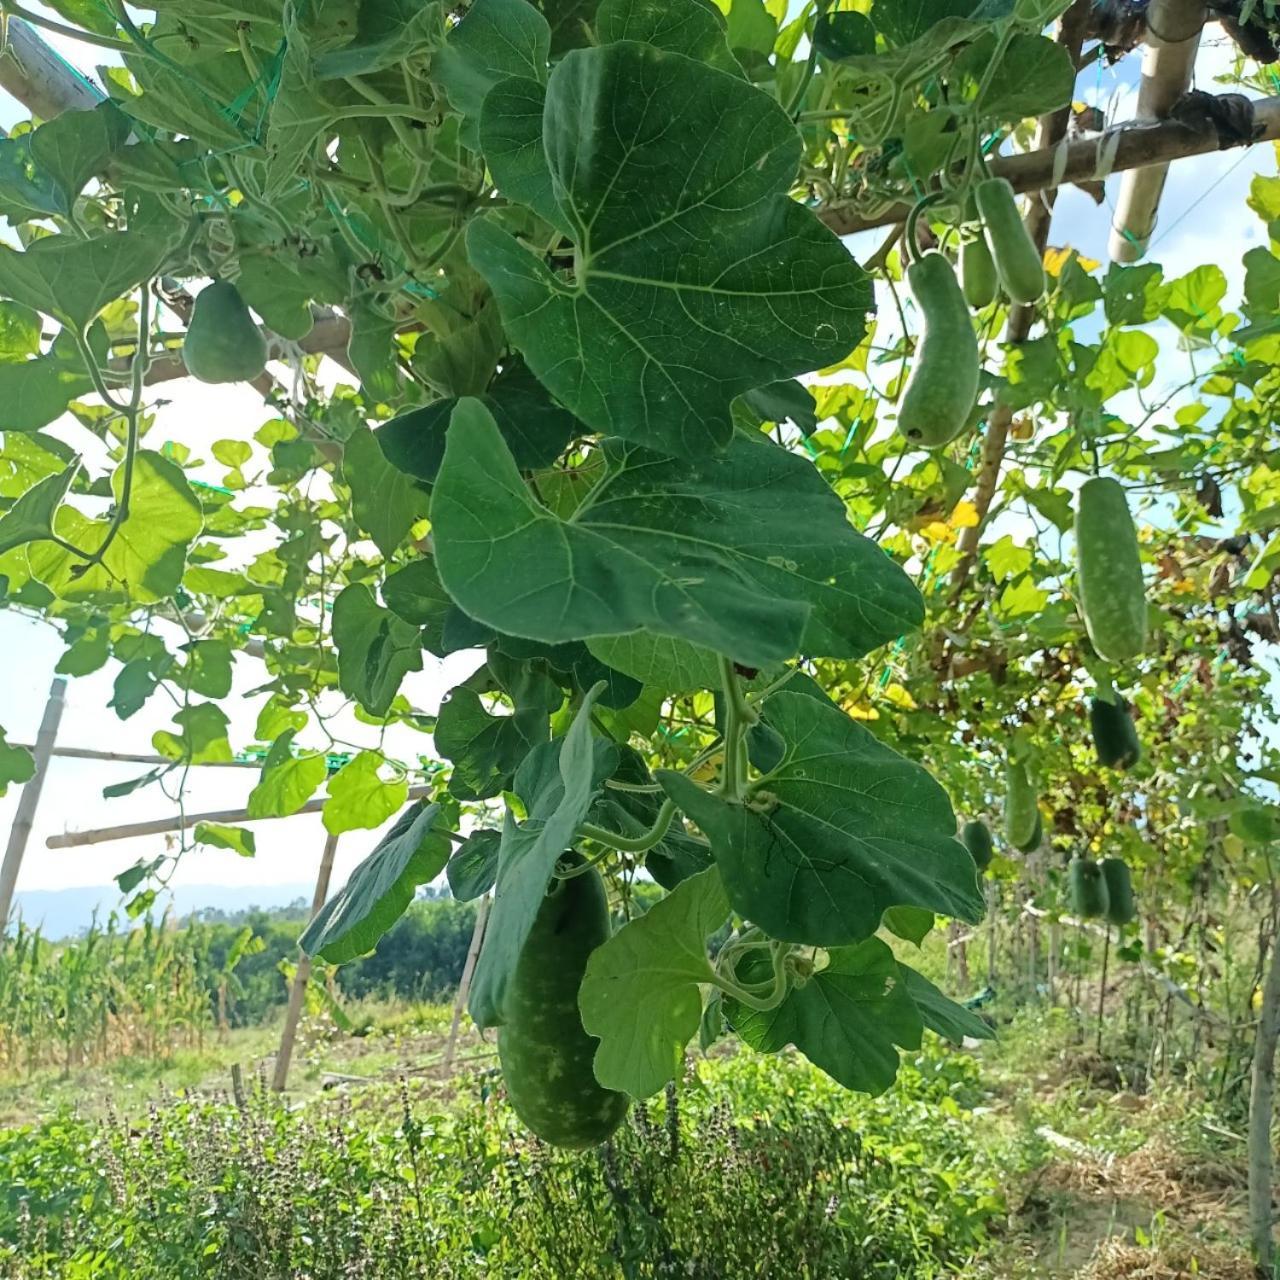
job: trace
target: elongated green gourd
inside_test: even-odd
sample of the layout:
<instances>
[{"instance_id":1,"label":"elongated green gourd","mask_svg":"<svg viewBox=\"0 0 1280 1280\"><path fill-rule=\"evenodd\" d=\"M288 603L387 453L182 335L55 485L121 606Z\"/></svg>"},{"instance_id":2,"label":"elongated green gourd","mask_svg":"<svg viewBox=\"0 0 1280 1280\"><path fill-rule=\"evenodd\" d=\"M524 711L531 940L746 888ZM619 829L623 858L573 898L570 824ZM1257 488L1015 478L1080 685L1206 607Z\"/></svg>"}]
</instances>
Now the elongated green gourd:
<instances>
[{"instance_id":1,"label":"elongated green gourd","mask_svg":"<svg viewBox=\"0 0 1280 1280\"><path fill-rule=\"evenodd\" d=\"M1039 300L1045 292L1045 274L1041 256L1019 213L1014 192L1008 180L993 177L980 183L975 190L975 200L1001 287L1013 302L1029 305Z\"/></svg>"},{"instance_id":2,"label":"elongated green gourd","mask_svg":"<svg viewBox=\"0 0 1280 1280\"><path fill-rule=\"evenodd\" d=\"M980 874L985 871L992 861L994 850L991 834L985 823L979 820L966 822L963 828L961 838L974 860L977 870Z\"/></svg>"},{"instance_id":3,"label":"elongated green gourd","mask_svg":"<svg viewBox=\"0 0 1280 1280\"><path fill-rule=\"evenodd\" d=\"M1036 792L1025 763L1021 761L1010 761L1006 767L1005 831L1009 843L1021 850L1033 840L1039 820Z\"/></svg>"},{"instance_id":4,"label":"elongated green gourd","mask_svg":"<svg viewBox=\"0 0 1280 1280\"><path fill-rule=\"evenodd\" d=\"M1107 881L1099 864L1091 858L1072 857L1068 867L1068 887L1069 903L1072 914L1084 919L1104 918L1108 913L1109 901Z\"/></svg>"},{"instance_id":5,"label":"elongated green gourd","mask_svg":"<svg viewBox=\"0 0 1280 1280\"><path fill-rule=\"evenodd\" d=\"M1128 704L1125 700L1117 696L1116 702L1093 697L1090 706L1091 733L1099 760L1104 766L1124 771L1136 764L1141 756L1141 746Z\"/></svg>"},{"instance_id":6,"label":"elongated green gourd","mask_svg":"<svg viewBox=\"0 0 1280 1280\"><path fill-rule=\"evenodd\" d=\"M964 427L977 396L979 373L979 351L971 315L952 266L940 252L929 250L907 268L907 280L921 315L923 325L910 375L899 408L897 430L909 441L932 449L950 442Z\"/></svg>"},{"instance_id":7,"label":"elongated green gourd","mask_svg":"<svg viewBox=\"0 0 1280 1280\"><path fill-rule=\"evenodd\" d=\"M196 299L181 351L183 361L190 375L206 383L223 383L252 380L264 371L267 355L266 341L235 286L228 281L215 281L202 290Z\"/></svg>"},{"instance_id":8,"label":"elongated green gourd","mask_svg":"<svg viewBox=\"0 0 1280 1280\"><path fill-rule=\"evenodd\" d=\"M578 1006L578 993L589 955L610 936L607 898L599 874L593 870L554 882L542 904L522 950L504 1003L504 1021L498 1032L499 1059L511 1104L527 1127L549 1144L581 1150L602 1143L621 1124L630 1103L625 1094L604 1088L595 1079L593 1061L598 1041L583 1028Z\"/></svg>"},{"instance_id":9,"label":"elongated green gourd","mask_svg":"<svg viewBox=\"0 0 1280 1280\"><path fill-rule=\"evenodd\" d=\"M1079 606L1091 643L1100 657L1116 663L1136 658L1145 646L1147 623L1145 590L1137 535L1122 486L1111 477L1094 477L1085 482L1078 495L1075 525Z\"/></svg>"},{"instance_id":10,"label":"elongated green gourd","mask_svg":"<svg viewBox=\"0 0 1280 1280\"><path fill-rule=\"evenodd\" d=\"M980 310L991 304L997 295L998 279L992 256L984 234L966 235L961 241L959 256L960 274L963 293L967 303L972 308Z\"/></svg>"},{"instance_id":11,"label":"elongated green gourd","mask_svg":"<svg viewBox=\"0 0 1280 1280\"><path fill-rule=\"evenodd\" d=\"M1114 924L1123 925L1134 919L1136 914L1130 871L1126 863L1121 859L1113 857L1102 860L1100 866L1108 896L1107 918Z\"/></svg>"},{"instance_id":12,"label":"elongated green gourd","mask_svg":"<svg viewBox=\"0 0 1280 1280\"><path fill-rule=\"evenodd\" d=\"M1034 825L1031 832L1025 840L1015 844L1015 848L1021 853L1030 853L1039 847L1043 839L1043 825L1041 815L1037 809Z\"/></svg>"}]
</instances>

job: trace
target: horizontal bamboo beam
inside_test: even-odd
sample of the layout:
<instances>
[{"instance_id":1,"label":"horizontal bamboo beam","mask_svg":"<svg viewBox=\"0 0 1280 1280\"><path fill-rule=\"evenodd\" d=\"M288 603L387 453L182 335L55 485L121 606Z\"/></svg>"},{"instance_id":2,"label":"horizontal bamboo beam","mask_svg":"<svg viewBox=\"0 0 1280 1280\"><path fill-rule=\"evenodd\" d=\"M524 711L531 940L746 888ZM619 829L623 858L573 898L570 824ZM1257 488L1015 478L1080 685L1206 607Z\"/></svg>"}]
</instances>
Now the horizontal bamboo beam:
<instances>
[{"instance_id":1,"label":"horizontal bamboo beam","mask_svg":"<svg viewBox=\"0 0 1280 1280\"><path fill-rule=\"evenodd\" d=\"M181 763L163 755L107 752L93 749L55 746L52 751L52 756L99 761L150 764L170 764ZM261 768L262 760L232 760L228 761L205 761L193 762L200 767L242 767ZM31 744L14 742L9 745L30 750L34 749Z\"/></svg>"},{"instance_id":2,"label":"horizontal bamboo beam","mask_svg":"<svg viewBox=\"0 0 1280 1280\"><path fill-rule=\"evenodd\" d=\"M1028 192L1102 178L1110 174L1157 165L1245 145L1280 139L1280 95L1253 101L1255 137L1224 140L1207 120L1204 128L1194 128L1177 119L1148 123L1125 123L1092 136L1043 149L995 158L989 165L993 174L1007 178L1017 192ZM895 204L871 217L862 217L849 208L831 207L819 211L819 217L838 234L845 235L902 222L911 210L908 204Z\"/></svg>"},{"instance_id":3,"label":"horizontal bamboo beam","mask_svg":"<svg viewBox=\"0 0 1280 1280\"><path fill-rule=\"evenodd\" d=\"M9 93L35 116L46 121L69 110L91 110L106 97L101 90L75 70L25 22L13 17L7 21L7 46L0 58L0 88Z\"/></svg>"},{"instance_id":4,"label":"horizontal bamboo beam","mask_svg":"<svg viewBox=\"0 0 1280 1280\"><path fill-rule=\"evenodd\" d=\"M117 840L166 833L191 827L201 822L230 823L240 822L251 823L275 819L277 815L268 818L249 817L245 809L230 809L193 814L178 814L162 819L77 832L67 832L47 838L46 847L53 849L85 846ZM288 817L320 812L326 802L323 798L309 801ZM420 785L409 788L407 799L419 799L434 792L432 786Z\"/></svg>"}]
</instances>

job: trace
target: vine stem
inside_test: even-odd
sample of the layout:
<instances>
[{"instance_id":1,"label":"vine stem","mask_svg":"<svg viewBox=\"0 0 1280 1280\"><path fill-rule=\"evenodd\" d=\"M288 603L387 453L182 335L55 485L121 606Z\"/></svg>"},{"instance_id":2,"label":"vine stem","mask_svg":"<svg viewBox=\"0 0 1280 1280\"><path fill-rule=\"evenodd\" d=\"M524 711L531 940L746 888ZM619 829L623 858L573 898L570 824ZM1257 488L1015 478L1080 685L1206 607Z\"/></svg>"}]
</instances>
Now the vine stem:
<instances>
[{"instance_id":1,"label":"vine stem","mask_svg":"<svg viewBox=\"0 0 1280 1280\"><path fill-rule=\"evenodd\" d=\"M629 837L589 822L581 823L577 831L580 837L593 840L622 852L644 853L655 847L665 837L676 812L675 802L668 798L663 801L652 827L641 835Z\"/></svg>"},{"instance_id":2,"label":"vine stem","mask_svg":"<svg viewBox=\"0 0 1280 1280\"><path fill-rule=\"evenodd\" d=\"M715 985L725 994L758 1012L767 1012L778 1007L788 994L789 986L785 972L785 959L789 949L786 945L773 943L772 948L772 984L768 994L762 996L738 983L735 979L719 971L715 975Z\"/></svg>"},{"instance_id":3,"label":"vine stem","mask_svg":"<svg viewBox=\"0 0 1280 1280\"><path fill-rule=\"evenodd\" d=\"M103 402L126 417L127 435L120 493L107 531L97 549L75 568L77 576L82 575L95 565L100 564L129 515L131 493L139 439L139 417L147 371L150 363L149 340L151 291L152 283L149 279L142 285L139 309L139 338L131 367L129 403L123 406L112 397L83 331L75 331L73 336L94 388Z\"/></svg>"},{"instance_id":4,"label":"vine stem","mask_svg":"<svg viewBox=\"0 0 1280 1280\"><path fill-rule=\"evenodd\" d=\"M10 0L6 0L0 7L0 15L17 18L33 26L39 27L58 35L102 48L125 52L134 52L134 47L130 42L111 37L100 35L61 23L30 11Z\"/></svg>"}]
</instances>

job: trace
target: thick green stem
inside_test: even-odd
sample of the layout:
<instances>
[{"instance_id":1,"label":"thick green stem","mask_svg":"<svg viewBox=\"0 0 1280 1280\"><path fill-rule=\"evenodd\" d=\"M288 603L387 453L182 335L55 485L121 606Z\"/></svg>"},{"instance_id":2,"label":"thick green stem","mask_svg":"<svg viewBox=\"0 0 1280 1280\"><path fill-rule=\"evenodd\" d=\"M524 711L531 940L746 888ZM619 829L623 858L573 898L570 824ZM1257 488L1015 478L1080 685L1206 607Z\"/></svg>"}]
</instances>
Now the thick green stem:
<instances>
[{"instance_id":1,"label":"thick green stem","mask_svg":"<svg viewBox=\"0 0 1280 1280\"><path fill-rule=\"evenodd\" d=\"M676 804L668 798L664 800L658 812L654 825L642 835L631 837L598 826L592 823L584 823L579 826L578 833L580 837L593 840L622 852L644 853L655 847L666 835L676 811Z\"/></svg>"}]
</instances>

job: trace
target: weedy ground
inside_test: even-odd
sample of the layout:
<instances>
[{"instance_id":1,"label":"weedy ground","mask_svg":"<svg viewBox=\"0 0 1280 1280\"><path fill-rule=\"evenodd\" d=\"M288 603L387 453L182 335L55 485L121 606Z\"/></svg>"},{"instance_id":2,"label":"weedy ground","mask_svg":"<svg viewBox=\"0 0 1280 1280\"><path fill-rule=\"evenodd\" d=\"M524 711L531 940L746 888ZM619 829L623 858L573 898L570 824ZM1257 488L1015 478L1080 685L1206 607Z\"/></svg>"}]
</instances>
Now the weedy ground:
<instances>
[{"instance_id":1,"label":"weedy ground","mask_svg":"<svg viewBox=\"0 0 1280 1280\"><path fill-rule=\"evenodd\" d=\"M979 1278L985 1280L1251 1279L1244 1241L1244 1142L1239 1090L1214 1094L1184 1069L1151 1075L1128 1044L1097 1046L1089 1020L1040 1002L1006 1012L997 998L987 1009L1000 1034L993 1043L957 1049L935 1041L905 1059L898 1084L878 1100L846 1094L800 1060L718 1050L693 1064L678 1093L640 1109L609 1150L583 1157L552 1152L523 1137L503 1101L490 1046L464 1031L454 1072L442 1067L447 1008L371 1006L356 1012L363 1035L337 1037L318 1020L307 1026L285 1102L263 1089L275 1028L239 1032L163 1063L122 1059L103 1072L2 1083L0 1133L0 1277L34 1277L310 1277L650 1277ZM231 1096L231 1063L242 1063L240 1100Z\"/></svg>"}]
</instances>

